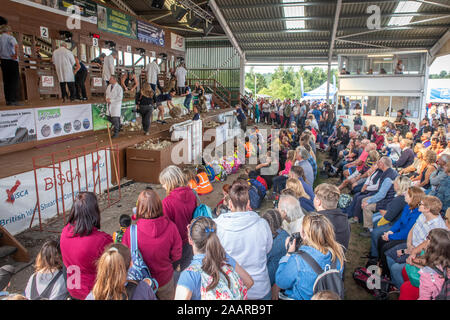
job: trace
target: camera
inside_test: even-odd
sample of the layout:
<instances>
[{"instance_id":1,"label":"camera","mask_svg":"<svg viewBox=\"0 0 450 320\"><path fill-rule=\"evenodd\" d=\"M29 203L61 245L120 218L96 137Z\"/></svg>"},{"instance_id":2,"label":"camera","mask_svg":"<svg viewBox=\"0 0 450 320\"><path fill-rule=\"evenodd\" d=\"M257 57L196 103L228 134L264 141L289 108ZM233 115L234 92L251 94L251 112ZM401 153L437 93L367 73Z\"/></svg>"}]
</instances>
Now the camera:
<instances>
[{"instance_id":1,"label":"camera","mask_svg":"<svg viewBox=\"0 0 450 320\"><path fill-rule=\"evenodd\" d=\"M297 252L300 247L302 242L302 240L301 236L299 232L295 232L294 234L293 232L289 238L289 242L287 250L289 250L289 248L292 244L295 239L296 241L295 248L295 252L296 250Z\"/></svg>"}]
</instances>

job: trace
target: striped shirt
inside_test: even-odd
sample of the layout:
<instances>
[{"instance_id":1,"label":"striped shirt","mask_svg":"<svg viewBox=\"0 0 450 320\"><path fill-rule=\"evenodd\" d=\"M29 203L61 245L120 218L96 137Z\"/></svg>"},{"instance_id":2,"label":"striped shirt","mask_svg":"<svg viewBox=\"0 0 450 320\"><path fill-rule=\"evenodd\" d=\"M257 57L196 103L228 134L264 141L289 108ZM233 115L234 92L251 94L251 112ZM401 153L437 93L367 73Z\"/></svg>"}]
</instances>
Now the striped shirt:
<instances>
[{"instance_id":1,"label":"striped shirt","mask_svg":"<svg viewBox=\"0 0 450 320\"><path fill-rule=\"evenodd\" d=\"M412 246L416 247L424 241L425 241L428 234L432 229L439 228L447 229L445 222L439 214L436 218L431 220L427 221L423 213L417 219L416 223L413 227L412 242Z\"/></svg>"}]
</instances>

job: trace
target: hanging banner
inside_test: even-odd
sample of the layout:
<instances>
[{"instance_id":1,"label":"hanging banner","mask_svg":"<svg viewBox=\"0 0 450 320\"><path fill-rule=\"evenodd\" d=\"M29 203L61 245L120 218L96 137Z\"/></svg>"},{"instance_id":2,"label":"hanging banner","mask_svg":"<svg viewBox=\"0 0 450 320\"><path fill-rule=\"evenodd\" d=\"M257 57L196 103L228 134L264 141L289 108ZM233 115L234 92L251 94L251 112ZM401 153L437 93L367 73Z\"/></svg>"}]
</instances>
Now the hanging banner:
<instances>
[{"instance_id":1,"label":"hanging banner","mask_svg":"<svg viewBox=\"0 0 450 320\"><path fill-rule=\"evenodd\" d=\"M80 18L83 21L92 23L97 25L97 4L90 0L54 0L50 1L40 0L11 0L11 1L34 7L40 9L51 12L63 15L69 16L73 16L73 12L67 10L70 8L75 9L71 6L78 6Z\"/></svg>"},{"instance_id":2,"label":"hanging banner","mask_svg":"<svg viewBox=\"0 0 450 320\"><path fill-rule=\"evenodd\" d=\"M37 134L37 139L42 140L66 135L76 133L92 130L93 127L92 122L91 104L84 104L82 105L76 105L60 107L40 108L35 108L35 118Z\"/></svg>"},{"instance_id":3,"label":"hanging banner","mask_svg":"<svg viewBox=\"0 0 450 320\"><path fill-rule=\"evenodd\" d=\"M137 36L139 40L140 41L161 46L164 47L165 45L165 32L164 30L157 27L148 23L138 20L137 23Z\"/></svg>"},{"instance_id":4,"label":"hanging banner","mask_svg":"<svg viewBox=\"0 0 450 320\"><path fill-rule=\"evenodd\" d=\"M128 37L133 39L137 39L136 24L136 19L130 16L119 11L115 10L99 5L97 5L97 23L98 29Z\"/></svg>"},{"instance_id":5,"label":"hanging banner","mask_svg":"<svg viewBox=\"0 0 450 320\"><path fill-rule=\"evenodd\" d=\"M177 50L181 51L185 51L185 38L174 33L171 33L171 48Z\"/></svg>"},{"instance_id":6,"label":"hanging banner","mask_svg":"<svg viewBox=\"0 0 450 320\"><path fill-rule=\"evenodd\" d=\"M93 130L99 130L106 129L108 121L106 118L106 114L107 106L104 102L100 104L92 104L92 110ZM123 101L121 111L121 124L127 124L130 122L136 121L136 113L132 111L136 108L135 100L130 100L128 101Z\"/></svg>"},{"instance_id":7,"label":"hanging banner","mask_svg":"<svg viewBox=\"0 0 450 320\"><path fill-rule=\"evenodd\" d=\"M34 113L34 109L20 109L18 110L12 110L0 111L0 146L5 146L25 142L37 140Z\"/></svg>"},{"instance_id":8,"label":"hanging banner","mask_svg":"<svg viewBox=\"0 0 450 320\"><path fill-rule=\"evenodd\" d=\"M107 189L107 181L111 182L111 166L110 151L101 150L92 154L86 155L86 159L82 157L77 158L67 161L61 163L61 173L57 169L56 176L56 182L58 194L58 204L61 215L62 213L62 204L61 185L64 192L64 206L66 211L72 207L72 185L73 183L74 197L80 192L85 191L94 191L98 193ZM13 235L20 233L28 228L37 202L34 171L30 171L24 173L1 179L0 180L0 225L4 227ZM38 187L42 222L57 215L57 204L55 192L55 181L53 169L47 168L36 170L36 174ZM37 207L33 223L33 227L39 224L39 220Z\"/></svg>"}]
</instances>

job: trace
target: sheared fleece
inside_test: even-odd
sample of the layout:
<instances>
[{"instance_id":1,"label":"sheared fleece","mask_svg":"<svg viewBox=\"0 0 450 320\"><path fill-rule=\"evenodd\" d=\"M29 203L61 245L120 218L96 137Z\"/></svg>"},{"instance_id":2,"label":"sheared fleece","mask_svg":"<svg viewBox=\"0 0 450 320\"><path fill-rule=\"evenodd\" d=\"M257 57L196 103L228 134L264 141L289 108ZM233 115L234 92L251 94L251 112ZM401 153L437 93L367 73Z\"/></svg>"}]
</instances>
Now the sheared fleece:
<instances>
[{"instance_id":1,"label":"sheared fleece","mask_svg":"<svg viewBox=\"0 0 450 320\"><path fill-rule=\"evenodd\" d=\"M217 225L217 234L223 247L227 253L241 265L250 275L254 281L253 287L248 290L248 299L254 300L262 298L268 294L271 289L269 276L267 266L267 254L271 251L273 240L272 235L268 223L255 212L251 211L247 212L232 212L221 214L215 221Z\"/></svg>"}]
</instances>

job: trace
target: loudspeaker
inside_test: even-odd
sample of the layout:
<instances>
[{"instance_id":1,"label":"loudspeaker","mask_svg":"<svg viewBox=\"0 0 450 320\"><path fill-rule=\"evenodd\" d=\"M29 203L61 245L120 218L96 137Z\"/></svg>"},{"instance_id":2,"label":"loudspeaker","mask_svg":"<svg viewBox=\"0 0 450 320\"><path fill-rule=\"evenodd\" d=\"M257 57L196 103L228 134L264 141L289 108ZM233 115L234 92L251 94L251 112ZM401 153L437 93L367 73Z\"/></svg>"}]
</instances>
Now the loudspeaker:
<instances>
[{"instance_id":1,"label":"loudspeaker","mask_svg":"<svg viewBox=\"0 0 450 320\"><path fill-rule=\"evenodd\" d=\"M171 7L172 14L173 16L177 21L181 21L185 15L186 15L188 11L184 8L180 6L173 4Z\"/></svg>"},{"instance_id":2,"label":"loudspeaker","mask_svg":"<svg viewBox=\"0 0 450 320\"><path fill-rule=\"evenodd\" d=\"M203 20L199 17L193 13L191 11L191 13L187 20L189 26L193 28L201 28Z\"/></svg>"},{"instance_id":3,"label":"loudspeaker","mask_svg":"<svg viewBox=\"0 0 450 320\"><path fill-rule=\"evenodd\" d=\"M158 9L162 9L164 6L165 0L152 0L152 2L151 7L158 8Z\"/></svg>"}]
</instances>

